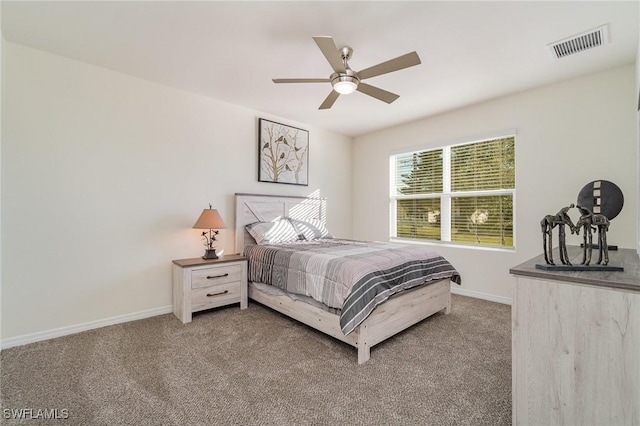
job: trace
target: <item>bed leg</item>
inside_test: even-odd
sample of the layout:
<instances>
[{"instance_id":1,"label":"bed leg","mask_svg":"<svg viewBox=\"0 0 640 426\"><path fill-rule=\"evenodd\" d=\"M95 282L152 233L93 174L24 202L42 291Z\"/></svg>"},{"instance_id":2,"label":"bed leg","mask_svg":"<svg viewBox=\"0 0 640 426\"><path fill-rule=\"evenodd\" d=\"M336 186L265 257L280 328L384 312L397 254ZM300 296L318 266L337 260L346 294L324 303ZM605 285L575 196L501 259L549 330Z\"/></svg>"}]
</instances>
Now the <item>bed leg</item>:
<instances>
[{"instance_id":1,"label":"bed leg","mask_svg":"<svg viewBox=\"0 0 640 426\"><path fill-rule=\"evenodd\" d=\"M450 314L451 310L451 296L449 293L449 297L447 299L446 305L444 311L444 313L445 315Z\"/></svg>"},{"instance_id":2,"label":"bed leg","mask_svg":"<svg viewBox=\"0 0 640 426\"><path fill-rule=\"evenodd\" d=\"M370 347L367 341L367 335L368 329L367 325L364 323L358 327L357 331L358 335L357 339L358 361L358 365L363 364L370 359Z\"/></svg>"},{"instance_id":3,"label":"bed leg","mask_svg":"<svg viewBox=\"0 0 640 426\"><path fill-rule=\"evenodd\" d=\"M358 364L363 364L369 360L370 358L370 347L364 343L358 346Z\"/></svg>"}]
</instances>

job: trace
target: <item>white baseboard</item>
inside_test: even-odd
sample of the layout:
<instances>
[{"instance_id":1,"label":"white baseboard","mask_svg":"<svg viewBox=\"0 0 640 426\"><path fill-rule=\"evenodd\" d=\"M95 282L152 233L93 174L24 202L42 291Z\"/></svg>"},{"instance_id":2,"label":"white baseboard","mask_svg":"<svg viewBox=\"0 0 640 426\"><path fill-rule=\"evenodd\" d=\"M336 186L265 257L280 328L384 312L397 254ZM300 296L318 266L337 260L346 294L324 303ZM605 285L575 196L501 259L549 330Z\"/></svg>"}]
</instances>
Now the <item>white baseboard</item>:
<instances>
[{"instance_id":1,"label":"white baseboard","mask_svg":"<svg viewBox=\"0 0 640 426\"><path fill-rule=\"evenodd\" d=\"M510 298L488 294L469 290L461 288L457 286L451 285L451 293L485 300L491 301L499 303L511 305L513 300Z\"/></svg>"},{"instance_id":2,"label":"white baseboard","mask_svg":"<svg viewBox=\"0 0 640 426\"><path fill-rule=\"evenodd\" d=\"M151 309L134 313L84 323L25 335L4 339L0 342L0 349L4 349L59 337L78 333L89 330L126 322L137 320L170 313L173 311L172 305Z\"/></svg>"}]
</instances>

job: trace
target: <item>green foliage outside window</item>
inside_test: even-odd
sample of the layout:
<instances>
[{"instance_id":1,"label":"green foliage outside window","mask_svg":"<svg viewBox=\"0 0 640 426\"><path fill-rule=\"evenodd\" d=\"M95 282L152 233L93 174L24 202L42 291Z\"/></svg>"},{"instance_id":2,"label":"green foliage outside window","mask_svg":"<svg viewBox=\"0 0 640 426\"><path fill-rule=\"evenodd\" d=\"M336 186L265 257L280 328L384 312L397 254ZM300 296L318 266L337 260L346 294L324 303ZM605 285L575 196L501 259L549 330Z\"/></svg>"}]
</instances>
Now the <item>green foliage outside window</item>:
<instances>
[{"instance_id":1,"label":"green foliage outside window","mask_svg":"<svg viewBox=\"0 0 640 426\"><path fill-rule=\"evenodd\" d=\"M513 247L513 198L509 196L486 196L482 197L453 197L452 199L451 241L456 242L500 246Z\"/></svg>"},{"instance_id":2,"label":"green foliage outside window","mask_svg":"<svg viewBox=\"0 0 640 426\"><path fill-rule=\"evenodd\" d=\"M413 194L418 194L441 193L443 190L443 149L427 151L396 156L397 161L396 186L399 193L404 195Z\"/></svg>"},{"instance_id":3,"label":"green foliage outside window","mask_svg":"<svg viewBox=\"0 0 640 426\"><path fill-rule=\"evenodd\" d=\"M397 200L397 236L407 238L417 238L433 240L441 240L440 202L439 198L425 199Z\"/></svg>"}]
</instances>

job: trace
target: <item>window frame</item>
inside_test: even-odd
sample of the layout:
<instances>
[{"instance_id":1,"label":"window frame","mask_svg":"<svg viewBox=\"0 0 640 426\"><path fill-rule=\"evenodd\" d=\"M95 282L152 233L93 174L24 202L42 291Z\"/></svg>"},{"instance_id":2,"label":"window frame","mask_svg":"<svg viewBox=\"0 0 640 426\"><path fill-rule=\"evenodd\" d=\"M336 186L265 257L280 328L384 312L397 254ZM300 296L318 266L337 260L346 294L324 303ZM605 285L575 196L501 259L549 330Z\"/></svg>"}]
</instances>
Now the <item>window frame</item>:
<instances>
[{"instance_id":1,"label":"window frame","mask_svg":"<svg viewBox=\"0 0 640 426\"><path fill-rule=\"evenodd\" d=\"M517 144L517 131L511 130L479 138L467 139L436 146L407 148L390 153L389 158L389 169L390 235L390 241L418 244L445 246L456 246L467 248L494 251L507 251L512 252L516 250L516 180L515 171L517 170L515 149ZM453 147L491 141L506 138L514 138L514 189L504 189L469 191L451 191L451 151ZM464 197L501 196L500 195L512 196L512 246L493 245L480 243L470 243L451 241L451 226L452 222L451 205L453 198ZM398 194L396 188L396 156L430 151L443 150L443 186L442 193L414 194ZM416 199L428 199L430 198L440 199L440 231L441 235L440 240L434 240L423 238L409 238L397 236L397 200Z\"/></svg>"}]
</instances>

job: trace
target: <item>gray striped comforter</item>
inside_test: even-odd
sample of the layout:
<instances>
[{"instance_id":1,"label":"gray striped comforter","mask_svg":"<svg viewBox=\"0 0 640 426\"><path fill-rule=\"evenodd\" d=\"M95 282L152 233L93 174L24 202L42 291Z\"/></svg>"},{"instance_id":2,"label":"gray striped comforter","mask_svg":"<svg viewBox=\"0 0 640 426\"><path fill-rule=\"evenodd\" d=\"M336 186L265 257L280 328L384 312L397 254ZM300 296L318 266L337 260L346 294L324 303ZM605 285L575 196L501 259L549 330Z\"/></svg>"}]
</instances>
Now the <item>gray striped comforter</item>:
<instances>
[{"instance_id":1,"label":"gray striped comforter","mask_svg":"<svg viewBox=\"0 0 640 426\"><path fill-rule=\"evenodd\" d=\"M340 326L345 336L354 330L372 311L379 304L400 291L446 278L460 285L461 277L451 264L437 253L421 246L378 242L368 242L338 239L321 239L274 245L248 245L243 254L248 257L248 281L269 284L291 293L309 296L329 307L340 309Z\"/></svg>"}]
</instances>

